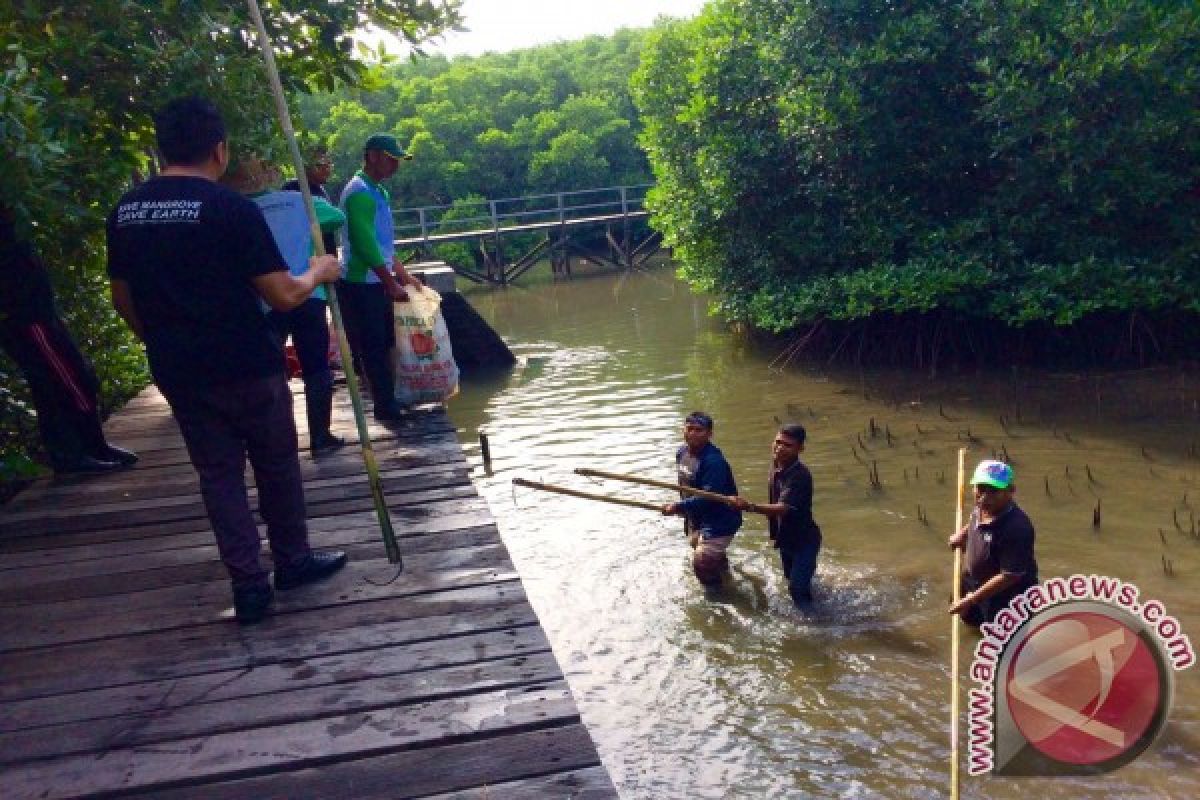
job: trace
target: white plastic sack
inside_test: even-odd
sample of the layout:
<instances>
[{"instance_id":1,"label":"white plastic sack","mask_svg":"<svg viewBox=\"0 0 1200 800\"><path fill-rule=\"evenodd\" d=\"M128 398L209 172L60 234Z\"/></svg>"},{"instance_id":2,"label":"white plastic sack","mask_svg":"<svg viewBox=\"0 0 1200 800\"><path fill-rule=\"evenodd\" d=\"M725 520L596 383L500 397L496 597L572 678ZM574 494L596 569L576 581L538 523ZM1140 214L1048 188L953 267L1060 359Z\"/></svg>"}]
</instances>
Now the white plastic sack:
<instances>
[{"instance_id":1,"label":"white plastic sack","mask_svg":"<svg viewBox=\"0 0 1200 800\"><path fill-rule=\"evenodd\" d=\"M396 401L403 405L410 406L427 403L443 403L458 392L459 370L453 358L449 334L440 310L441 296L432 288L407 286L408 300L395 304L395 321L396 343L394 358Z\"/></svg>"}]
</instances>

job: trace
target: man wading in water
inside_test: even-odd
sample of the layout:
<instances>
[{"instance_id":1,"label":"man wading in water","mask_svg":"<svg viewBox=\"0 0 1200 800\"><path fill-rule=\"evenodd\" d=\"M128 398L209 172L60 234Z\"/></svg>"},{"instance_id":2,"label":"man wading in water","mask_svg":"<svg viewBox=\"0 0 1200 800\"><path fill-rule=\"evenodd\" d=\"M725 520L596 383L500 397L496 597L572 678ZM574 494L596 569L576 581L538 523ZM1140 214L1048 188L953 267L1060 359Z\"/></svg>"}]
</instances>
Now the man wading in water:
<instances>
[{"instance_id":1,"label":"man wading in water","mask_svg":"<svg viewBox=\"0 0 1200 800\"><path fill-rule=\"evenodd\" d=\"M812 516L813 481L811 473L799 459L806 439L806 431L801 425L785 425L779 429L772 444L773 460L768 482L769 504L757 505L736 497L737 507L744 511L754 511L767 515L770 539L779 550L784 574L788 581L789 592L796 607L808 607L813 601L811 585L822 540L821 532Z\"/></svg>"},{"instance_id":2,"label":"man wading in water","mask_svg":"<svg viewBox=\"0 0 1200 800\"><path fill-rule=\"evenodd\" d=\"M708 589L718 588L728 567L727 549L742 522L741 512L727 504L701 497L691 496L662 507L663 515L683 515L686 520L686 531L693 549L693 570L698 580ZM713 424L711 416L701 412L693 412L685 419L684 432L685 445L677 450L676 457L679 484L727 496L736 496L737 490L731 468L719 449L711 443Z\"/></svg>"},{"instance_id":3,"label":"man wading in water","mask_svg":"<svg viewBox=\"0 0 1200 800\"><path fill-rule=\"evenodd\" d=\"M1014 502L1013 469L1001 461L985 460L977 466L971 481L974 487L975 508L967 525L947 540L951 548L966 546L964 572L961 578L962 599L949 608L949 613L960 615L965 623L976 627L992 620L1013 598L1038 582L1038 571L1034 553L1035 531L1030 519Z\"/></svg>"}]
</instances>

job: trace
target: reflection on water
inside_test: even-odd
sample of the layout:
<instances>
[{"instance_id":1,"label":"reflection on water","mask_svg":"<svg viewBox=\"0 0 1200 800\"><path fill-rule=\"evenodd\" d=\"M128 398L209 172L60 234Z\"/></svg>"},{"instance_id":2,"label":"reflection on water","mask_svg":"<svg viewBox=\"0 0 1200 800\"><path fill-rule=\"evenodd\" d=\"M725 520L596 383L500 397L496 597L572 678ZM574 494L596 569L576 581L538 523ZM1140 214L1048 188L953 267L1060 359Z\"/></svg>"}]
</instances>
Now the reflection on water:
<instances>
[{"instance_id":1,"label":"reflection on water","mask_svg":"<svg viewBox=\"0 0 1200 800\"><path fill-rule=\"evenodd\" d=\"M1042 578L1079 572L1118 575L1162 602L1200 642L1200 539L1191 533L1200 501L1196 379L1174 370L1152 370L1131 376L1049 375L1024 371L935 381L917 374L767 369L774 353L760 352L707 316L704 303L663 271L480 294L470 298L523 359L515 373L467 382L450 410L470 454L478 461L476 430L489 433L494 475L475 473L608 768L625 798L924 797L947 795L950 555L943 542L953 523L957 447L969 444L969 459L1006 455L1015 465L1021 502L1036 523ZM659 503L671 499L663 490L585 479L572 472L584 466L671 481L682 416L697 407L716 417L715 440L733 465L742 494L764 501L769 444L779 420L800 421L810 432L804 459L816 478L815 516L826 534L812 612L793 610L761 517L750 517L731 550L732 577L719 593L708 598L692 578L680 522L654 513L511 487L516 476ZM1200 797L1200 668L1179 674L1172 721L1155 751L1113 775L1087 779L964 779L964 798ZM976 637L964 635L964 671Z\"/></svg>"}]
</instances>

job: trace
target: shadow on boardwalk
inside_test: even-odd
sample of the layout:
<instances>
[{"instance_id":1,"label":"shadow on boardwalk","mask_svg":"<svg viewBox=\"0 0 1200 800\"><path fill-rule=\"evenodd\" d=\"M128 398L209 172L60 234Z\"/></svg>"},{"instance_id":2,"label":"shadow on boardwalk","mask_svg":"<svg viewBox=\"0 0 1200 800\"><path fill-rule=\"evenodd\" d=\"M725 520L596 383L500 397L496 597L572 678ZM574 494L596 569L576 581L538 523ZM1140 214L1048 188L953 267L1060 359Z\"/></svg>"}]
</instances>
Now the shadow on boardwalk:
<instances>
[{"instance_id":1,"label":"shadow on boardwalk","mask_svg":"<svg viewBox=\"0 0 1200 800\"><path fill-rule=\"evenodd\" d=\"M0 796L6 799L132 796L178 798L601 798L616 796L485 504L474 489L453 430L442 412L416 414L399 430L371 429L406 568L398 578L383 554L359 450L352 446L315 462L302 454L312 544L348 550L352 563L331 581L278 595L274 614L261 625L242 629L232 621L229 587L179 433L161 396L150 387L108 422L112 438L140 452L143 460L129 472L37 484L0 511ZM335 428L355 439L347 402L336 411Z\"/></svg>"}]
</instances>

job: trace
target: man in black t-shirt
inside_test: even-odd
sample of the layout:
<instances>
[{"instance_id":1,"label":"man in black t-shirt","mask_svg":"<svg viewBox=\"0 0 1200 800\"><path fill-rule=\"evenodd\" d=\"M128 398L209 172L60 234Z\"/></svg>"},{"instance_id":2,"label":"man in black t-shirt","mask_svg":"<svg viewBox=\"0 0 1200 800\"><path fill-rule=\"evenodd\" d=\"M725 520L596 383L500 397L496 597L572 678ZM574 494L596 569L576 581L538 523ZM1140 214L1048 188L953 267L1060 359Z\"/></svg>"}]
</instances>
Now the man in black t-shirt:
<instances>
[{"instance_id":1,"label":"man in black t-shirt","mask_svg":"<svg viewBox=\"0 0 1200 800\"><path fill-rule=\"evenodd\" d=\"M309 272L293 278L259 209L249 200L215 183L229 163L224 124L214 105L200 98L186 98L170 102L155 118L157 141L165 166L161 174L124 195L107 220L108 265L114 307L146 345L151 372L176 417L197 474L220 553L233 581L235 613L241 623L257 622L266 614L274 593L259 559L260 544L245 485L244 466L248 455L255 474L259 502L274 560L276 590L290 589L330 575L345 565L345 553L310 551L291 397L285 378L283 352L260 307L260 299L279 311L297 307L319 284L337 279L340 265L332 256L311 259Z\"/></svg>"},{"instance_id":2,"label":"man in black t-shirt","mask_svg":"<svg viewBox=\"0 0 1200 800\"><path fill-rule=\"evenodd\" d=\"M977 466L971 482L974 487L975 508L967 525L948 539L951 548L966 546L964 570L961 580L962 598L948 609L951 614L959 614L966 623L976 627L991 620L1018 595L1038 582L1038 568L1034 553L1035 532L1031 520L1013 501L1015 489L1012 467L1000 461L984 460Z\"/></svg>"},{"instance_id":3,"label":"man in black t-shirt","mask_svg":"<svg viewBox=\"0 0 1200 800\"><path fill-rule=\"evenodd\" d=\"M797 607L806 607L813 602L811 586L823 537L812 515L813 481L811 473L799 459L806 440L806 430L798 424L782 426L776 434L772 447L773 460L768 480L768 505L756 505L737 497L739 508L767 515L769 534L773 544L779 550L784 574L788 581L789 593Z\"/></svg>"}]
</instances>

